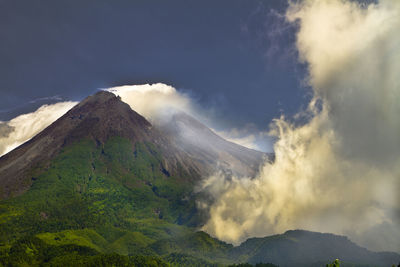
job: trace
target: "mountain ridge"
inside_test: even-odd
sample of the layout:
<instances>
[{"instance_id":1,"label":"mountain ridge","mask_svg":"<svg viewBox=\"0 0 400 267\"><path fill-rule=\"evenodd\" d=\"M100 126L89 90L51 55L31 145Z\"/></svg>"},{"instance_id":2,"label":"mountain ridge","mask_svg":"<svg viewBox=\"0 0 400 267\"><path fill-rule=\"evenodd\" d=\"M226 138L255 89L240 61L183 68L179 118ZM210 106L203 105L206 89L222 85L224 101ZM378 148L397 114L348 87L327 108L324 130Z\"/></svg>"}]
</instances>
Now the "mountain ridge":
<instances>
[{"instance_id":1,"label":"mountain ridge","mask_svg":"<svg viewBox=\"0 0 400 267\"><path fill-rule=\"evenodd\" d=\"M260 262L272 262L282 267L312 264L312 266L320 264L325 265L327 260L332 261L338 258L343 262L348 264L352 263L362 264L366 265L389 266L394 263L400 261L400 254L393 252L374 252L360 246L350 240L347 236L303 230L288 230L285 233L271 236L256 238L249 238L239 246L234 248L231 252L232 257L243 254L248 255L247 262L254 264Z\"/></svg>"}]
</instances>

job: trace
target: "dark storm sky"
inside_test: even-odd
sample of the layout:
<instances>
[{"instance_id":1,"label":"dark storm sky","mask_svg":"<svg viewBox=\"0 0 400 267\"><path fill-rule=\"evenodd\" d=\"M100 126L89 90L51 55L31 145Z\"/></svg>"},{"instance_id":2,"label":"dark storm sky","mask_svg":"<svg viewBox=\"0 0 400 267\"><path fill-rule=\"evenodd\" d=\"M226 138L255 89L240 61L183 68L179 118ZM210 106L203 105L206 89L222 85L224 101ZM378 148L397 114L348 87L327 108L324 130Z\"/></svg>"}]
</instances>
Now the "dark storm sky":
<instances>
[{"instance_id":1,"label":"dark storm sky","mask_svg":"<svg viewBox=\"0 0 400 267\"><path fill-rule=\"evenodd\" d=\"M181 91L189 92L204 108L215 110L217 117L229 127L241 127L247 123L254 123L261 129L266 128L271 119L281 113L292 114L306 103L307 89L301 86L305 67L298 64L294 47L294 27L287 25L282 17L287 4L282 0L221 0L217 1L115 0L67 0L63 1L45 0L0 0L0 110L9 110L38 98L60 95L70 100L80 100L100 88L129 84L161 82L169 84Z\"/></svg>"}]
</instances>

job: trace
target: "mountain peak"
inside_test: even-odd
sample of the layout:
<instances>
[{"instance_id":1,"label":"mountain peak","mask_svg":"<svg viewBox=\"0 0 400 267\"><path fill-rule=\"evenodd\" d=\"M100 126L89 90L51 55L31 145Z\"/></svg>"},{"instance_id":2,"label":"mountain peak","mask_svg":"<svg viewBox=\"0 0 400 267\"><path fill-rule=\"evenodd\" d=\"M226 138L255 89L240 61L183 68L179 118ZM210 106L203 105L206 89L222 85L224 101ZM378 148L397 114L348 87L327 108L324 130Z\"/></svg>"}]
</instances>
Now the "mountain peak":
<instances>
[{"instance_id":1,"label":"mountain peak","mask_svg":"<svg viewBox=\"0 0 400 267\"><path fill-rule=\"evenodd\" d=\"M116 96L116 95L112 93L107 91L102 90L100 91L99 91L93 95L89 96L79 103L78 106L85 105L89 103L95 104L103 104L111 100L120 100L120 98Z\"/></svg>"},{"instance_id":2,"label":"mountain peak","mask_svg":"<svg viewBox=\"0 0 400 267\"><path fill-rule=\"evenodd\" d=\"M120 98L109 92L101 91L93 95L86 98L37 135L14 150L0 158L0 182L2 186L0 193L0 198L18 195L26 191L32 183L29 179L32 168L40 168L45 169L54 157L60 152L62 148L76 142L83 140L91 140L99 145L103 144L110 138L116 136L128 139L133 144L137 142L152 141L158 137L151 128L151 124L143 117L131 109L129 105L121 101Z\"/></svg>"},{"instance_id":3,"label":"mountain peak","mask_svg":"<svg viewBox=\"0 0 400 267\"><path fill-rule=\"evenodd\" d=\"M118 136L127 138L133 141L143 141L149 133L148 131L151 125L145 118L130 108L128 104L122 102L120 98L109 92L105 91L100 91L95 94L86 98L65 114L62 118L67 123L64 126L71 129L70 134L65 138L80 139L84 137L89 137L104 143L110 136Z\"/></svg>"}]
</instances>

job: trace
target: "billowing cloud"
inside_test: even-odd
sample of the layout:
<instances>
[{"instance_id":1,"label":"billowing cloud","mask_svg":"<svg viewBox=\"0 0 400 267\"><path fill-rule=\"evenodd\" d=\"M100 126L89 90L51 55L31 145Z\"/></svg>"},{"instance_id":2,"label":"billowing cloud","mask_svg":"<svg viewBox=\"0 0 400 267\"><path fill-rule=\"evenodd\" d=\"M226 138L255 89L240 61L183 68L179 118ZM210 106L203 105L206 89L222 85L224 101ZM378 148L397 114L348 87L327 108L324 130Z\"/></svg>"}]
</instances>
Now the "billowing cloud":
<instances>
[{"instance_id":1,"label":"billowing cloud","mask_svg":"<svg viewBox=\"0 0 400 267\"><path fill-rule=\"evenodd\" d=\"M121 100L130 105L132 109L140 114L153 123L162 124L169 121L172 115L178 112L184 112L193 115L196 113L194 103L189 96L181 92L178 92L174 87L161 83L154 84L132 85L119 86L107 89L109 91L121 97Z\"/></svg>"},{"instance_id":2,"label":"billowing cloud","mask_svg":"<svg viewBox=\"0 0 400 267\"><path fill-rule=\"evenodd\" d=\"M9 121L5 122L0 122L0 156L3 155L27 141L52 123L64 114L75 105L78 103L74 102L59 102L59 103L48 105L44 105L35 111L31 113L20 115Z\"/></svg>"},{"instance_id":3,"label":"billowing cloud","mask_svg":"<svg viewBox=\"0 0 400 267\"><path fill-rule=\"evenodd\" d=\"M308 122L299 126L298 122L280 118L272 122L271 133L278 139L274 146L276 157L275 163L266 163L256 179L225 178L218 173L204 182L202 186L216 201L210 206L210 219L202 229L217 237L236 244L251 236L263 236L297 228L347 234L354 240L373 249L400 250L400 121L398 117L400 113L400 1L382 1L376 4L362 5L354 1L332 0L311 0L291 3L286 15L289 22L298 23L297 44L300 60L308 65L309 74L308 81L313 90L313 97L307 110L296 117L308 118ZM380 237L391 236L391 240L368 239L374 229L383 225L391 232Z\"/></svg>"}]
</instances>

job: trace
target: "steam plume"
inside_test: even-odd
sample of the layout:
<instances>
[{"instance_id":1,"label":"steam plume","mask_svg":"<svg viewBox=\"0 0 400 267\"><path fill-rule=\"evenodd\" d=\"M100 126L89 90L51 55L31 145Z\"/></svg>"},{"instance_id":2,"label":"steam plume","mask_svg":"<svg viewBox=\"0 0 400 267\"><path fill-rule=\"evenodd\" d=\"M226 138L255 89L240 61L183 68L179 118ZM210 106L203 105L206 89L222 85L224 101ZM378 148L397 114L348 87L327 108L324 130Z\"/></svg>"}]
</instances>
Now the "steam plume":
<instances>
[{"instance_id":1,"label":"steam plume","mask_svg":"<svg viewBox=\"0 0 400 267\"><path fill-rule=\"evenodd\" d=\"M300 125L283 117L275 120L271 126L271 134L279 138L274 147L276 158L275 163L266 163L256 179L225 178L217 173L202 184L202 188L216 199L210 208L210 219L202 229L221 239L237 244L249 237L268 235L298 228L349 235L354 240L373 249L400 250L399 212L400 208L400 109L400 1L382 1L377 4L362 5L355 2L339 0L309 0L290 4L286 17L289 22L298 23L297 44L300 60L308 65L309 74L308 81L313 89L313 98L307 110L297 115L308 119L308 123ZM390 226L392 241L366 240L370 229L378 229L382 225Z\"/></svg>"}]
</instances>

